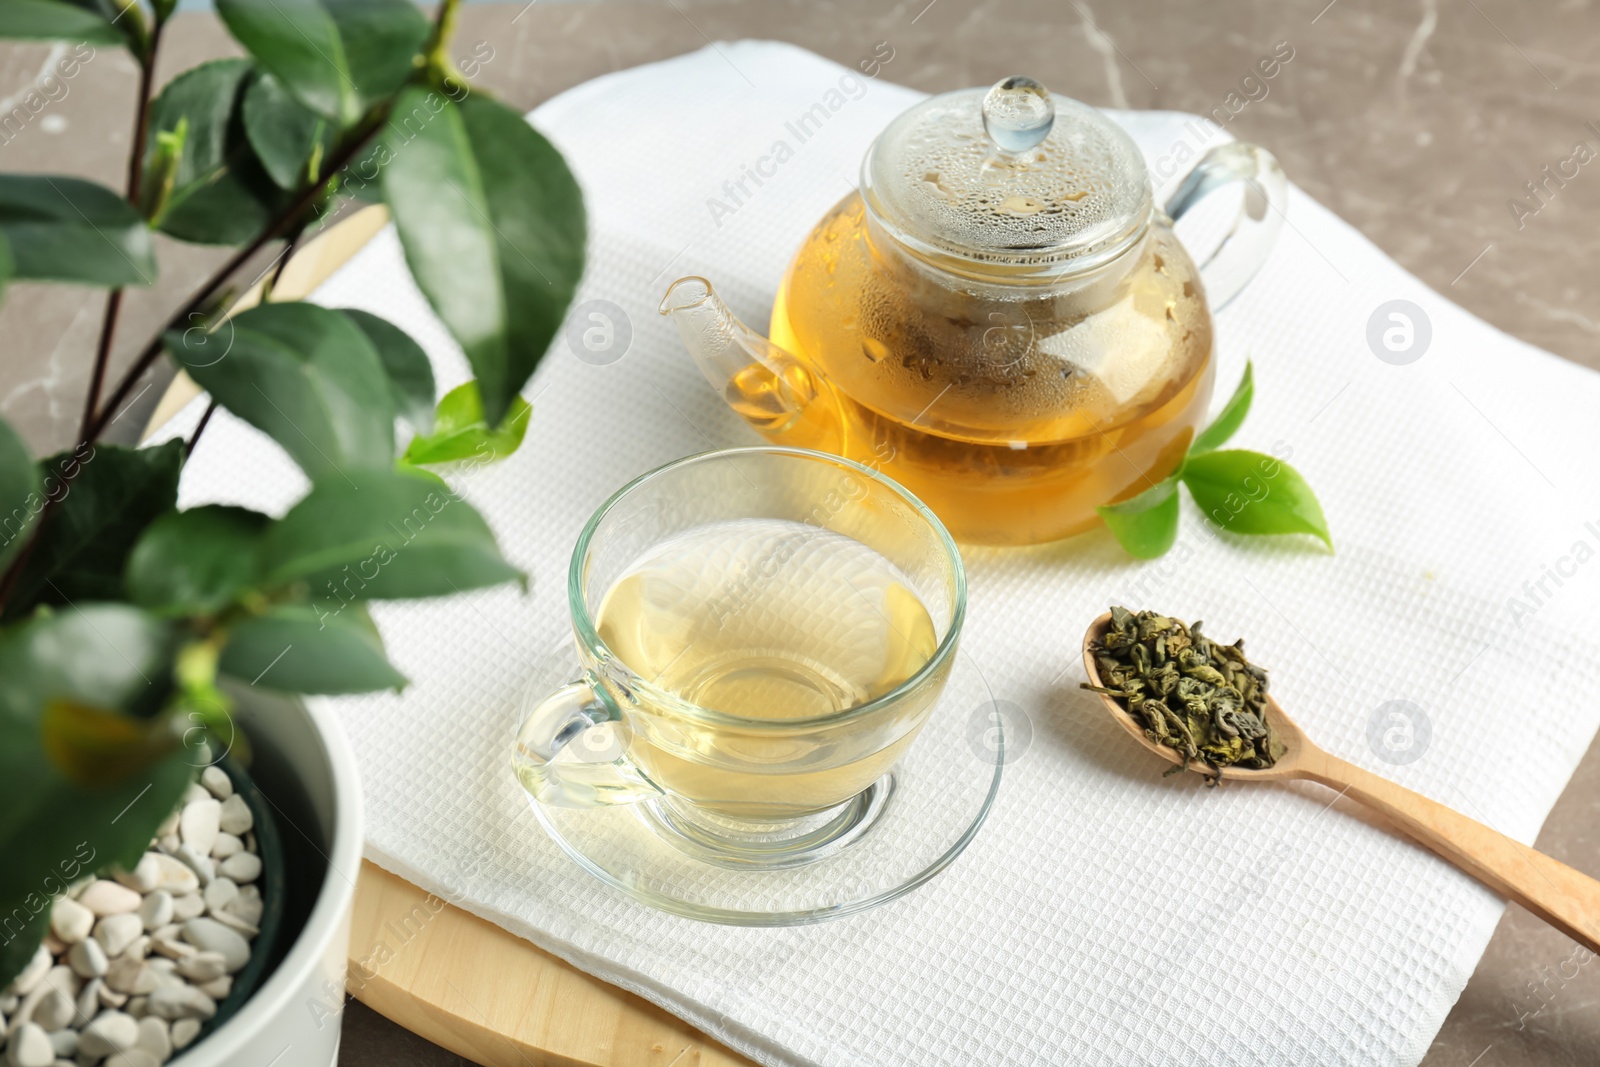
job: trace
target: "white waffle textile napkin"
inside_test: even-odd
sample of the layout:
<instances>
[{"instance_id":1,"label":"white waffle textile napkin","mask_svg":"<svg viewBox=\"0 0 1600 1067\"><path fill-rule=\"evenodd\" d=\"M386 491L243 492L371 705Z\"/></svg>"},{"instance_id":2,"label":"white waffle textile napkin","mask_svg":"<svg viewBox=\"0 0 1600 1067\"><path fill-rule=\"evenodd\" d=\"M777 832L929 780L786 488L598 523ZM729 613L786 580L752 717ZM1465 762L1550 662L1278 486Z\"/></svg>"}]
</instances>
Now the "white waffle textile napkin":
<instances>
[{"instance_id":1,"label":"white waffle textile napkin","mask_svg":"<svg viewBox=\"0 0 1600 1067\"><path fill-rule=\"evenodd\" d=\"M535 576L531 595L509 588L373 610L409 690L336 702L364 769L370 858L592 972L647 997L765 1064L1416 1064L1469 976L1503 908L1493 894L1319 787L1202 787L1194 777L1166 778L1078 688L1081 631L1112 600L1205 620L1219 639L1245 634L1286 707L1323 746L1529 842L1597 730L1600 651L1584 612L1600 591L1600 496L1591 470L1600 450L1600 378L1500 333L1428 289L1297 188L1271 262L1219 319L1219 403L1253 357L1258 400L1235 445L1287 449L1322 499L1339 551L1329 556L1308 539L1214 539L1187 500L1180 543L1164 561L1140 564L1125 558L1103 532L1032 550L968 550L971 612L964 641L997 695L1028 714L989 824L952 868L910 896L862 916L816 927L778 931L713 927L654 912L591 880L543 837L508 769L507 751L530 658L565 632L564 574L573 540L591 510L628 478L685 453L757 440L707 387L655 305L672 278L704 273L750 323L762 326L785 264L813 222L850 187L870 139L921 94L843 68L790 46L742 41L600 78L553 99L531 117L563 150L585 189L592 241L581 300L609 299L631 318L631 349L614 365L585 364L559 339L527 390L536 412L520 453L475 475L464 493L489 519L507 556ZM184 475L182 503L237 502L281 513L306 485L284 453L254 430L220 411ZM442 391L466 379L465 361L412 284L391 229L319 289L315 300L384 314L416 336L433 356ZM1410 366L1382 363L1367 345L1368 316L1391 299L1413 300L1431 321L1431 346ZM1387 763L1368 740L1371 714L1389 700L1411 700L1428 716L1427 749L1411 763ZM1186 115L1116 114L1153 161L1199 141ZM781 139L795 151L735 205L725 190ZM784 125L819 103L843 101L802 145ZM185 433L200 415L197 401L162 432Z\"/></svg>"}]
</instances>

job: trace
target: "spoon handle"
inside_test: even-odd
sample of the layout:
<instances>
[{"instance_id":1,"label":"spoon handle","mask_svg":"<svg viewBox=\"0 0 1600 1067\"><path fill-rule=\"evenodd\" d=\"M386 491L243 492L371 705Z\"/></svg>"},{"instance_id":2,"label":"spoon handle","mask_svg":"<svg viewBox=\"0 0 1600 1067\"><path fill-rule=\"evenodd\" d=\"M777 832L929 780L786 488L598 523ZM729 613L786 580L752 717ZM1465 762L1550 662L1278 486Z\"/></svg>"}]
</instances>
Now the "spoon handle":
<instances>
[{"instance_id":1,"label":"spoon handle","mask_svg":"<svg viewBox=\"0 0 1600 1067\"><path fill-rule=\"evenodd\" d=\"M1600 952L1600 882L1444 805L1320 750L1306 755L1304 776L1345 793L1389 818L1413 838L1505 897L1514 901L1593 951Z\"/></svg>"}]
</instances>

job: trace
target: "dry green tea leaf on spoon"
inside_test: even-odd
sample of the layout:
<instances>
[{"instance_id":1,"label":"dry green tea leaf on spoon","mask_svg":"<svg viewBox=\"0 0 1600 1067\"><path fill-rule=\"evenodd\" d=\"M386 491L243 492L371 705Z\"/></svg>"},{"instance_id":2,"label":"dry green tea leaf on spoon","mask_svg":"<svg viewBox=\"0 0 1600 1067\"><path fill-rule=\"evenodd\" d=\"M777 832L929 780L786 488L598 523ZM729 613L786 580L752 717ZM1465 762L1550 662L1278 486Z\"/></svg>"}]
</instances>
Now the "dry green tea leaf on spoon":
<instances>
[{"instance_id":1,"label":"dry green tea leaf on spoon","mask_svg":"<svg viewBox=\"0 0 1600 1067\"><path fill-rule=\"evenodd\" d=\"M1280 747L1273 738L1266 712L1267 672L1245 659L1241 640L1227 646L1202 635L1200 621L1186 627L1181 621L1149 611L1134 612L1113 605L1109 629L1091 647L1103 686L1084 683L1082 687L1114 697L1129 713L1151 741L1171 747L1185 759L1209 766L1212 785L1220 778L1220 768L1237 765L1257 769L1273 766ZM1184 769L1187 763L1174 767L1170 774Z\"/></svg>"}]
</instances>

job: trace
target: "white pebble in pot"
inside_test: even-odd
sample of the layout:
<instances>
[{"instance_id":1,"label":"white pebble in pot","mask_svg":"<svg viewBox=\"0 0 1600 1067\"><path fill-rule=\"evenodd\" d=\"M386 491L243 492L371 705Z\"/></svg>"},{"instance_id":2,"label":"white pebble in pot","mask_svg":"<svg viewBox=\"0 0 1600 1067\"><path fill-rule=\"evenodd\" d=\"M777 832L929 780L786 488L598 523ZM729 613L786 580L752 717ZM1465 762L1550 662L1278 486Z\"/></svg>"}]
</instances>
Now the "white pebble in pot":
<instances>
[{"instance_id":1,"label":"white pebble in pot","mask_svg":"<svg viewBox=\"0 0 1600 1067\"><path fill-rule=\"evenodd\" d=\"M220 952L210 951L201 951L178 962L176 970L178 974L197 983L205 983L224 976L228 973L228 961Z\"/></svg>"},{"instance_id":2,"label":"white pebble in pot","mask_svg":"<svg viewBox=\"0 0 1600 1067\"><path fill-rule=\"evenodd\" d=\"M32 1019L39 1005L47 998L65 996L70 1000L76 997L82 986L82 980L67 966L57 965L50 968L44 976L22 1000L15 1013L15 1021L27 1021Z\"/></svg>"},{"instance_id":3,"label":"white pebble in pot","mask_svg":"<svg viewBox=\"0 0 1600 1067\"><path fill-rule=\"evenodd\" d=\"M135 913L128 912L105 917L96 924L94 936L100 943L108 957L120 956L144 930L141 918Z\"/></svg>"},{"instance_id":4,"label":"white pebble in pot","mask_svg":"<svg viewBox=\"0 0 1600 1067\"><path fill-rule=\"evenodd\" d=\"M181 939L181 931L178 927L166 928L152 935L152 948L153 952L170 960L179 960L195 953L196 948Z\"/></svg>"},{"instance_id":5,"label":"white pebble in pot","mask_svg":"<svg viewBox=\"0 0 1600 1067\"><path fill-rule=\"evenodd\" d=\"M103 1007L119 1009L123 1009L127 1004L130 998L128 994L121 993L110 988L103 979L94 979L86 988L86 994L91 986L94 991L96 1001ZM90 1014L81 1010L83 1005L80 1005L80 1014Z\"/></svg>"},{"instance_id":6,"label":"white pebble in pot","mask_svg":"<svg viewBox=\"0 0 1600 1067\"><path fill-rule=\"evenodd\" d=\"M148 932L170 923L173 916L173 899L170 893L158 889L145 896L138 912L144 929Z\"/></svg>"},{"instance_id":7,"label":"white pebble in pot","mask_svg":"<svg viewBox=\"0 0 1600 1067\"><path fill-rule=\"evenodd\" d=\"M249 960L250 945L240 933L214 920L207 918L197 918L186 923L183 928L183 936L186 941L200 950L220 953L226 961L228 974L232 974L242 969Z\"/></svg>"},{"instance_id":8,"label":"white pebble in pot","mask_svg":"<svg viewBox=\"0 0 1600 1067\"><path fill-rule=\"evenodd\" d=\"M135 1047L138 1035L138 1022L123 1012L107 1011L100 1014L85 1027L80 1036L79 1053L90 1058L101 1058Z\"/></svg>"},{"instance_id":9,"label":"white pebble in pot","mask_svg":"<svg viewBox=\"0 0 1600 1067\"><path fill-rule=\"evenodd\" d=\"M67 897L62 897L53 903L50 930L58 939L67 944L74 944L89 936L93 926L95 915L89 909L77 901Z\"/></svg>"},{"instance_id":10,"label":"white pebble in pot","mask_svg":"<svg viewBox=\"0 0 1600 1067\"><path fill-rule=\"evenodd\" d=\"M158 1062L164 1062L171 1057L172 1049L169 1024L164 1020L151 1016L139 1020L139 1034L136 1046L155 1057Z\"/></svg>"},{"instance_id":11,"label":"white pebble in pot","mask_svg":"<svg viewBox=\"0 0 1600 1067\"><path fill-rule=\"evenodd\" d=\"M70 1029L62 1029L49 1035L56 1057L63 1059L69 1059L76 1055L78 1049L79 1037L77 1031Z\"/></svg>"},{"instance_id":12,"label":"white pebble in pot","mask_svg":"<svg viewBox=\"0 0 1600 1067\"><path fill-rule=\"evenodd\" d=\"M148 1009L151 1014L167 1020L190 1019L210 1020L216 1013L216 1003L197 988L181 983L163 987L150 994L148 1001Z\"/></svg>"},{"instance_id":13,"label":"white pebble in pot","mask_svg":"<svg viewBox=\"0 0 1600 1067\"><path fill-rule=\"evenodd\" d=\"M214 863L207 854L201 852L189 844L183 844L175 852L176 857L193 870L201 886L208 885L214 876Z\"/></svg>"},{"instance_id":14,"label":"white pebble in pot","mask_svg":"<svg viewBox=\"0 0 1600 1067\"><path fill-rule=\"evenodd\" d=\"M78 897L78 902L97 916L103 917L135 911L139 906L141 899L139 894L113 881L102 879L89 883Z\"/></svg>"},{"instance_id":15,"label":"white pebble in pot","mask_svg":"<svg viewBox=\"0 0 1600 1067\"><path fill-rule=\"evenodd\" d=\"M223 861L217 871L237 884L253 882L260 876L263 866L261 859L254 852L240 852Z\"/></svg>"},{"instance_id":16,"label":"white pebble in pot","mask_svg":"<svg viewBox=\"0 0 1600 1067\"><path fill-rule=\"evenodd\" d=\"M161 869L161 874L158 888L165 890L174 897L197 891L200 887L197 876L190 867L175 857L158 853L158 862Z\"/></svg>"},{"instance_id":17,"label":"white pebble in pot","mask_svg":"<svg viewBox=\"0 0 1600 1067\"><path fill-rule=\"evenodd\" d=\"M51 1067L55 1059L54 1049L45 1031L33 1023L25 1022L12 1035L7 1050L8 1060L15 1067Z\"/></svg>"},{"instance_id":18,"label":"white pebble in pot","mask_svg":"<svg viewBox=\"0 0 1600 1067\"><path fill-rule=\"evenodd\" d=\"M60 1029L72 1022L77 1013L75 1001L61 989L50 988L36 1004L30 1019L48 1032Z\"/></svg>"},{"instance_id":19,"label":"white pebble in pot","mask_svg":"<svg viewBox=\"0 0 1600 1067\"><path fill-rule=\"evenodd\" d=\"M225 975L199 985L197 988L220 1003L232 992L233 977Z\"/></svg>"},{"instance_id":20,"label":"white pebble in pot","mask_svg":"<svg viewBox=\"0 0 1600 1067\"><path fill-rule=\"evenodd\" d=\"M131 871L120 871L115 874L116 880L125 887L142 894L155 889L160 881L160 864L156 853L146 852Z\"/></svg>"},{"instance_id":21,"label":"white pebble in pot","mask_svg":"<svg viewBox=\"0 0 1600 1067\"><path fill-rule=\"evenodd\" d=\"M151 1055L143 1050L135 1048L113 1056L106 1060L103 1067L159 1067L158 1061Z\"/></svg>"},{"instance_id":22,"label":"white pebble in pot","mask_svg":"<svg viewBox=\"0 0 1600 1067\"><path fill-rule=\"evenodd\" d=\"M183 844L203 856L209 854L219 831L222 807L219 801L207 794L204 799L188 803L181 812L179 834Z\"/></svg>"},{"instance_id":23,"label":"white pebble in pot","mask_svg":"<svg viewBox=\"0 0 1600 1067\"><path fill-rule=\"evenodd\" d=\"M203 894L203 900L208 911L214 914L226 907L238 897L238 886L231 878L219 877L207 886Z\"/></svg>"},{"instance_id":24,"label":"white pebble in pot","mask_svg":"<svg viewBox=\"0 0 1600 1067\"><path fill-rule=\"evenodd\" d=\"M205 768L201 775L201 784L218 800L224 800L233 795L234 791L233 785L228 775L219 767L213 765Z\"/></svg>"},{"instance_id":25,"label":"white pebble in pot","mask_svg":"<svg viewBox=\"0 0 1600 1067\"><path fill-rule=\"evenodd\" d=\"M171 1024L171 1034L174 1050L182 1050L192 1043L201 1028L201 1023L194 1019L178 1019Z\"/></svg>"},{"instance_id":26,"label":"white pebble in pot","mask_svg":"<svg viewBox=\"0 0 1600 1067\"><path fill-rule=\"evenodd\" d=\"M103 979L93 979L83 986L77 995L71 1025L78 1028L85 1026L105 1007L100 994L105 987Z\"/></svg>"},{"instance_id":27,"label":"white pebble in pot","mask_svg":"<svg viewBox=\"0 0 1600 1067\"><path fill-rule=\"evenodd\" d=\"M118 993L129 994L139 993L138 984L148 968L144 960L125 956L121 956L110 962L104 980L108 988Z\"/></svg>"},{"instance_id":28,"label":"white pebble in pot","mask_svg":"<svg viewBox=\"0 0 1600 1067\"><path fill-rule=\"evenodd\" d=\"M77 974L86 979L103 976L107 971L109 963L108 954L97 939L89 938L72 945L67 954L67 962Z\"/></svg>"},{"instance_id":29,"label":"white pebble in pot","mask_svg":"<svg viewBox=\"0 0 1600 1067\"><path fill-rule=\"evenodd\" d=\"M213 846L211 853L212 858L220 862L244 850L244 843L241 838L233 834L225 832L219 832L217 839Z\"/></svg>"},{"instance_id":30,"label":"white pebble in pot","mask_svg":"<svg viewBox=\"0 0 1600 1067\"><path fill-rule=\"evenodd\" d=\"M25 996L33 990L46 975L53 963L53 958L47 949L41 945L30 962L12 983L12 991L21 996Z\"/></svg>"},{"instance_id":31,"label":"white pebble in pot","mask_svg":"<svg viewBox=\"0 0 1600 1067\"><path fill-rule=\"evenodd\" d=\"M254 824L253 815L241 796L234 794L222 803L220 818L220 829L233 835L243 835L252 829Z\"/></svg>"},{"instance_id":32,"label":"white pebble in pot","mask_svg":"<svg viewBox=\"0 0 1600 1067\"><path fill-rule=\"evenodd\" d=\"M228 906L227 913L251 925L259 923L264 913L264 904L258 888L252 884L247 884L240 887L239 896Z\"/></svg>"},{"instance_id":33,"label":"white pebble in pot","mask_svg":"<svg viewBox=\"0 0 1600 1067\"><path fill-rule=\"evenodd\" d=\"M174 897L173 904L173 921L180 923L197 917L203 913L205 907L203 897L197 892Z\"/></svg>"}]
</instances>

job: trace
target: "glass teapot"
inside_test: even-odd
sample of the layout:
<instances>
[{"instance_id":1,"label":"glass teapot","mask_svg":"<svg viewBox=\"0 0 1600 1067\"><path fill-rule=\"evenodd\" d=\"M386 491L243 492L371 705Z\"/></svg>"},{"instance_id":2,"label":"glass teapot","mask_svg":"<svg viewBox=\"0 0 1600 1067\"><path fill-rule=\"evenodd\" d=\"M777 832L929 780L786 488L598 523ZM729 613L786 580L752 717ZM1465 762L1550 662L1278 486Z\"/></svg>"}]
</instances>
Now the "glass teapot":
<instances>
[{"instance_id":1,"label":"glass teapot","mask_svg":"<svg viewBox=\"0 0 1600 1067\"><path fill-rule=\"evenodd\" d=\"M925 501L958 538L971 544L1032 544L1074 535L1098 522L1096 507L1132 497L1176 470L1208 408L1214 377L1211 309L1234 297L1263 262L1281 225L1287 182L1274 157L1259 147L1234 142L1209 151L1158 207L1142 155L1130 137L1093 107L1051 95L1033 79L1011 76L988 90L969 89L931 97L894 119L866 152L859 186L816 224L789 267L773 304L769 340L737 320L703 277L674 281L661 304L707 379L749 424L775 443L832 452L883 470ZM1235 181L1246 183L1239 214L1211 257L1197 267L1173 233L1173 223L1211 190Z\"/></svg>"}]
</instances>

